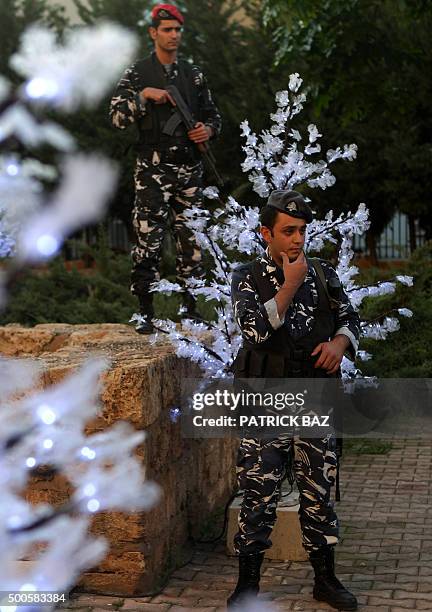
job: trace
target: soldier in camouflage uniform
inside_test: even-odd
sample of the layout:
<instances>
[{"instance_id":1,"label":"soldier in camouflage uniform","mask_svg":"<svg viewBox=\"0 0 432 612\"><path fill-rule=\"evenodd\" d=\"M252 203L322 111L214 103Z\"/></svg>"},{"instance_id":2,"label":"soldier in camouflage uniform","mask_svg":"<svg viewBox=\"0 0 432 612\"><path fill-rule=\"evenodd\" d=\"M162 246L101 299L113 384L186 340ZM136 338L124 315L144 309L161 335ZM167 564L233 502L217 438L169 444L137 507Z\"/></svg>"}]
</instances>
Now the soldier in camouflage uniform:
<instances>
[{"instance_id":1,"label":"soldier in camouflage uniform","mask_svg":"<svg viewBox=\"0 0 432 612\"><path fill-rule=\"evenodd\" d=\"M335 271L327 261L307 259L303 253L306 226L312 219L311 210L299 193L294 191L273 191L261 213L262 235L268 245L266 253L251 263L241 265L234 271L232 281L232 299L235 316L243 336L243 343L234 363L234 373L237 378L297 378L336 377L340 375L340 364L345 350L353 358L357 349L360 330L359 319L342 287ZM228 600L228 609L239 608L259 591L260 568L265 550L271 546L270 535L276 519L276 509L282 481L292 452L294 474L300 494L299 513L303 543L315 571L314 597L341 610L356 610L356 598L339 582L334 573L334 547L338 541L338 521L330 496L337 470L336 440L331 433L322 439L303 439L282 435L272 439L250 437L242 439L238 454L237 468L239 484L244 493L239 519L239 530L234 539L234 546L239 558L239 579L235 590Z\"/></svg>"},{"instance_id":2,"label":"soldier in camouflage uniform","mask_svg":"<svg viewBox=\"0 0 432 612\"><path fill-rule=\"evenodd\" d=\"M143 320L136 329L141 333L151 333L153 329L151 322L154 312L150 284L159 278L159 269L162 242L168 227L169 217L172 216L177 253L177 279L184 287L187 277L201 275L201 253L192 233L185 225L185 211L201 204L202 162L196 146L217 136L221 128L220 115L213 101L204 76L199 67L177 57L177 50L180 43L184 18L174 5L162 4L154 7L149 32L156 47L151 56L137 62L126 70L116 89L111 101L110 118L115 128L124 129L133 122L137 125L139 133L138 154L135 172L135 201L133 211L133 225L137 241L132 251L133 266L131 278L131 291L138 297ZM195 128L187 132L183 124L178 125L173 134L164 133L164 127L175 111L174 102L165 88L169 83L176 86L197 121ZM183 295L187 313L193 317L195 302L185 290Z\"/></svg>"}]
</instances>

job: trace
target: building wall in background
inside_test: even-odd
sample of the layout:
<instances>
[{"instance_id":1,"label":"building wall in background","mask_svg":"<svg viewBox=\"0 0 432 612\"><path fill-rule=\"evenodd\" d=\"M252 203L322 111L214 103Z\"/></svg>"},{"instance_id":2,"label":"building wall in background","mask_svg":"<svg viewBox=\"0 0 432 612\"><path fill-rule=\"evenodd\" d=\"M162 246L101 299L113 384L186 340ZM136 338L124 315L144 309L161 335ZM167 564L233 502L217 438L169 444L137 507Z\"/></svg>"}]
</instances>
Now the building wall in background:
<instances>
[{"instance_id":1,"label":"building wall in background","mask_svg":"<svg viewBox=\"0 0 432 612\"><path fill-rule=\"evenodd\" d=\"M67 16L71 21L71 23L82 23L78 16L78 13L74 4L72 0L49 0L49 4L55 5L59 5L65 7Z\"/></svg>"},{"instance_id":2,"label":"building wall in background","mask_svg":"<svg viewBox=\"0 0 432 612\"><path fill-rule=\"evenodd\" d=\"M80 23L80 20L78 16L78 13L72 0L49 0L49 3L64 6L66 10L66 15L71 19L72 23ZM234 14L234 19L245 25L249 25L252 26L252 21L245 15L244 10L240 9ZM155 0L155 4L158 2Z\"/></svg>"}]
</instances>

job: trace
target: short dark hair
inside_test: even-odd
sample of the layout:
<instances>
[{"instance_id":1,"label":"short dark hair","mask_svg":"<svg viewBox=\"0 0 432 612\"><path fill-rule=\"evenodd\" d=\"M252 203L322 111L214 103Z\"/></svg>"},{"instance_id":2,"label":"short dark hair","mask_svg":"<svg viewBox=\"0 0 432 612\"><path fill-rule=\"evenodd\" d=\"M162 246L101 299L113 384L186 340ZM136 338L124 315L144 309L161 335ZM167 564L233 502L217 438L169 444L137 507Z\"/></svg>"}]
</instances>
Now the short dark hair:
<instances>
[{"instance_id":1,"label":"short dark hair","mask_svg":"<svg viewBox=\"0 0 432 612\"><path fill-rule=\"evenodd\" d=\"M261 225L266 227L272 230L276 221L277 216L280 211L272 206L264 205L260 212L260 221Z\"/></svg>"},{"instance_id":2,"label":"short dark hair","mask_svg":"<svg viewBox=\"0 0 432 612\"><path fill-rule=\"evenodd\" d=\"M171 18L163 17L158 17L154 19L152 19L150 26L156 29L160 26L162 21L175 20L177 20L175 18L169 19Z\"/></svg>"}]
</instances>

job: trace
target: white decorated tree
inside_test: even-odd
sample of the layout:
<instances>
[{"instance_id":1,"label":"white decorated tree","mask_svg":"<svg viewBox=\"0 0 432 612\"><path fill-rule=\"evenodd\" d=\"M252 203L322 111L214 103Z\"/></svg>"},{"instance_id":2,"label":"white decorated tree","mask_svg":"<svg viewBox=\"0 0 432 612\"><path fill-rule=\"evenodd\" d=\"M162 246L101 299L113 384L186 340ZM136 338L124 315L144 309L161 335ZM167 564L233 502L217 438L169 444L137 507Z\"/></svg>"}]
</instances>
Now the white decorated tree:
<instances>
[{"instance_id":1,"label":"white decorated tree","mask_svg":"<svg viewBox=\"0 0 432 612\"><path fill-rule=\"evenodd\" d=\"M145 479L144 471L134 452L146 435L121 422L100 433L86 436L85 425L99 410L98 399L103 373L109 364L99 359L90 360L71 376L44 390L40 390L41 366L31 360L0 357L0 481L2 493L0 507L0 591L68 591L76 582L81 572L97 563L106 554L107 544L103 538L90 537L88 531L92 515L101 510L144 510L154 505L159 497L159 487ZM65 238L78 228L101 217L115 185L118 170L111 161L99 155L80 153L72 136L57 123L46 119L46 111L66 113L97 104L110 89L133 56L136 45L135 37L119 26L103 24L96 27L73 30L60 44L52 32L40 27L33 27L24 34L20 49L11 59L11 67L24 78L22 85L15 89L5 78L0 77L0 258L0 313L7 301L8 289L26 266L40 263L58 252ZM66 476L73 492L67 503L55 508L47 504L32 505L25 500L23 493L33 472L42 473L47 470ZM55 165L42 164L37 158L38 148L50 146L60 161ZM53 608L56 602L47 600L42 609ZM33 605L21 609L39 609L36 598ZM35 554L35 544L39 545L40 552Z\"/></svg>"},{"instance_id":2,"label":"white decorated tree","mask_svg":"<svg viewBox=\"0 0 432 612\"><path fill-rule=\"evenodd\" d=\"M183 319L181 331L171 320L158 320L152 341L168 336L176 348L177 355L190 358L199 364L206 378L231 376L230 369L241 343L241 335L234 318L230 294L231 272L238 264L238 253L255 257L265 249L259 234L259 208L238 203L233 197L228 197L226 202L222 201L216 188L210 187L203 192L208 199L218 201L220 207L211 211L195 208L188 213L188 223L202 249L210 254L213 262L207 281L190 277L187 287L193 296L203 295L205 300L216 300L216 322ZM271 127L257 136L251 129L247 120L241 124L242 136L247 140L243 148L246 156L242 168L253 185L254 190L264 201L273 189L299 189L303 187L327 189L337 181L330 167L338 160L354 161L358 148L353 144L328 150L323 154L319 140L321 136L316 125L310 124L304 136L295 127L296 117L303 109L307 94L301 92L302 80L296 72L290 76L288 88L276 94L276 111L270 115ZM354 234L361 235L369 228L368 210L362 202L355 212L335 216L331 210L321 219L316 218L308 225L304 252L320 252L328 241L338 246L337 272L354 308L358 310L366 297L373 297L395 292L396 282L412 285L412 277L400 276L369 286L360 286L356 280L359 270L352 264L353 252L352 245ZM361 321L361 335L366 338L383 339L399 328L399 319L394 315L413 316L410 310L401 308L370 321ZM167 294L182 290L178 284L162 280L154 284L153 290ZM361 373L354 363L344 357L342 364L343 378L359 377ZM364 351L359 351L359 359L367 360L372 356ZM134 314L131 321L140 320L140 315Z\"/></svg>"}]
</instances>

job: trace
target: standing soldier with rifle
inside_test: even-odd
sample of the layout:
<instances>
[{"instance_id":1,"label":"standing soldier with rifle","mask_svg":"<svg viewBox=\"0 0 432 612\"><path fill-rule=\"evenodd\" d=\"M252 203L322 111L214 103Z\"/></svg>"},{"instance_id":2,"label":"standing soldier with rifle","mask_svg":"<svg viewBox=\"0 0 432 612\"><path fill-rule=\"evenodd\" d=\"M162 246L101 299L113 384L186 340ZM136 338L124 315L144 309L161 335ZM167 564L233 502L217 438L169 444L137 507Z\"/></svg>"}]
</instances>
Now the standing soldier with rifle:
<instances>
[{"instance_id":1,"label":"standing soldier with rifle","mask_svg":"<svg viewBox=\"0 0 432 612\"><path fill-rule=\"evenodd\" d=\"M136 243L132 251L133 265L131 279L131 291L138 297L142 319L137 328L137 332L146 334L153 332L153 295L150 291L150 284L158 279L162 243L171 211L174 215L174 230L177 252L176 262L178 282L183 286L183 303L189 316L195 316L195 299L186 291L185 282L188 277L201 275L201 253L191 231L185 224L185 211L201 204L203 166L201 152L209 160L208 141L219 135L221 128L221 117L213 101L204 76L199 67L177 57L184 19L177 7L169 4L159 4L152 9L152 21L149 32L156 48L149 57L138 61L125 71L111 100L110 117L115 128L124 129L131 123L136 123L139 131L138 153L135 174L135 201L133 211L133 225L136 236ZM194 126L189 125L187 111L194 118Z\"/></svg>"}]
</instances>

